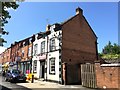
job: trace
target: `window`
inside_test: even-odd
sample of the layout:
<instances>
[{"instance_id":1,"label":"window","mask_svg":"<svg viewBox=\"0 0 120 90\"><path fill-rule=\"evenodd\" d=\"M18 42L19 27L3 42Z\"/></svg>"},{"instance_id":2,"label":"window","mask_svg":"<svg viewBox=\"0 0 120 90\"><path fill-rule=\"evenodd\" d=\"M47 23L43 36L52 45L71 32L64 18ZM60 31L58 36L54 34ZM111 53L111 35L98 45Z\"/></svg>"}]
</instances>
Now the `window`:
<instances>
[{"instance_id":1,"label":"window","mask_svg":"<svg viewBox=\"0 0 120 90\"><path fill-rule=\"evenodd\" d=\"M29 43L32 43L32 38L30 38L29 41Z\"/></svg>"},{"instance_id":2,"label":"window","mask_svg":"<svg viewBox=\"0 0 120 90\"><path fill-rule=\"evenodd\" d=\"M34 69L34 72L37 72L37 60L34 61L34 67L33 65Z\"/></svg>"},{"instance_id":3,"label":"window","mask_svg":"<svg viewBox=\"0 0 120 90\"><path fill-rule=\"evenodd\" d=\"M63 45L62 44L62 36L61 35L57 36L59 37L59 46Z\"/></svg>"},{"instance_id":4,"label":"window","mask_svg":"<svg viewBox=\"0 0 120 90\"><path fill-rule=\"evenodd\" d=\"M22 57L24 57L24 50L22 50Z\"/></svg>"},{"instance_id":5,"label":"window","mask_svg":"<svg viewBox=\"0 0 120 90\"><path fill-rule=\"evenodd\" d=\"M34 47L34 55L37 55L37 50L38 52L37 47L38 49L38 44L35 44Z\"/></svg>"},{"instance_id":6,"label":"window","mask_svg":"<svg viewBox=\"0 0 120 90\"><path fill-rule=\"evenodd\" d=\"M29 47L28 52L28 56L31 56L31 47Z\"/></svg>"},{"instance_id":7,"label":"window","mask_svg":"<svg viewBox=\"0 0 120 90\"><path fill-rule=\"evenodd\" d=\"M23 43L23 46L25 46L25 40Z\"/></svg>"},{"instance_id":8,"label":"window","mask_svg":"<svg viewBox=\"0 0 120 90\"><path fill-rule=\"evenodd\" d=\"M50 63L49 64L50 70L50 74L55 74L55 58L50 58L49 61Z\"/></svg>"},{"instance_id":9,"label":"window","mask_svg":"<svg viewBox=\"0 0 120 90\"><path fill-rule=\"evenodd\" d=\"M56 50L55 49L55 38L51 38L53 39L50 39L50 51Z\"/></svg>"},{"instance_id":10,"label":"window","mask_svg":"<svg viewBox=\"0 0 120 90\"><path fill-rule=\"evenodd\" d=\"M45 41L44 41L42 42L41 43L41 53L45 53Z\"/></svg>"}]
</instances>

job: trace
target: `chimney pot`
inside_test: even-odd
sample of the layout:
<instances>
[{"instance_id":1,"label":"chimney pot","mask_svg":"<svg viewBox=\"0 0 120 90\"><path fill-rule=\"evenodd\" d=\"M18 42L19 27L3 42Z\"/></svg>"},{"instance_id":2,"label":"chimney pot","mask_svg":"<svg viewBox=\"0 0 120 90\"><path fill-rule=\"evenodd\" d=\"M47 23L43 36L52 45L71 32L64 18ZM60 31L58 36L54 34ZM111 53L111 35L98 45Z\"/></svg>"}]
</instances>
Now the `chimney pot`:
<instances>
[{"instance_id":1,"label":"chimney pot","mask_svg":"<svg viewBox=\"0 0 120 90\"><path fill-rule=\"evenodd\" d=\"M47 25L46 27L46 31L49 31L50 27L50 25Z\"/></svg>"},{"instance_id":2,"label":"chimney pot","mask_svg":"<svg viewBox=\"0 0 120 90\"><path fill-rule=\"evenodd\" d=\"M76 7L76 15L81 13L82 14L83 14L83 10L82 9L78 7L77 9Z\"/></svg>"}]
</instances>

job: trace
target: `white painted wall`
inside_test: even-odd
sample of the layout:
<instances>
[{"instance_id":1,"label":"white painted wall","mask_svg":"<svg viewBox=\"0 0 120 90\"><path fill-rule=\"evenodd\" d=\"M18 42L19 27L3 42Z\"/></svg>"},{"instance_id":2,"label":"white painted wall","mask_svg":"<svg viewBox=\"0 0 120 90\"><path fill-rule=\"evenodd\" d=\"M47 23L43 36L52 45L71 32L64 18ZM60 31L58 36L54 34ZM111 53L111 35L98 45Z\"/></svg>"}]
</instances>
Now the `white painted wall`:
<instances>
[{"instance_id":1,"label":"white painted wall","mask_svg":"<svg viewBox=\"0 0 120 90\"><path fill-rule=\"evenodd\" d=\"M37 40L37 36L38 36L36 33L35 37L35 41L33 43L33 52L32 65L32 73L34 73L34 77L39 78L39 74L38 76L39 72L38 74L39 63L39 59L37 55L34 55L34 45L37 44L38 44L38 52L39 54L39 49L40 45L39 44L39 40ZM33 72L34 62L36 59L37 61L37 72L35 73Z\"/></svg>"},{"instance_id":2,"label":"white painted wall","mask_svg":"<svg viewBox=\"0 0 120 90\"><path fill-rule=\"evenodd\" d=\"M43 38L41 38L37 40L37 36L38 36L36 33L35 37L35 41L33 43L33 58L32 59L34 63L34 60L37 60L37 73L33 75L35 75L35 77L39 78L40 76L40 65L39 56L35 55L37 56L34 56L34 45L37 44L38 44L38 53L36 54L41 54L41 42L45 41L45 52L47 52L47 37ZM33 70L33 65L32 67L32 72Z\"/></svg>"},{"instance_id":3,"label":"white painted wall","mask_svg":"<svg viewBox=\"0 0 120 90\"><path fill-rule=\"evenodd\" d=\"M48 51L49 53L48 52L47 59L47 78L48 80L59 81L59 50L57 49L60 49L58 36L60 32L61 33L62 33L61 29L60 31L56 31L56 32L52 30L54 28L51 28L51 32L52 31L50 35L48 35ZM55 57L55 75L49 73L49 69L50 71L49 66L50 68L49 63L49 59L53 57L54 59ZM56 50L58 51L50 52L49 51L50 51L49 48L50 39L52 38L55 37L55 42Z\"/></svg>"},{"instance_id":4,"label":"white painted wall","mask_svg":"<svg viewBox=\"0 0 120 90\"><path fill-rule=\"evenodd\" d=\"M47 66L47 75L45 72L45 78L46 80L46 76L48 80L59 81L59 50L57 49L60 49L59 42L59 38L58 37L59 33L62 33L61 29L60 31L56 31L56 32L52 29L54 29L54 26L50 28L51 32L52 33L44 38L39 38L41 39L37 40L37 35L38 37L37 33L35 37L36 37L34 42L33 43L33 59L31 60L35 61L33 60L37 60L37 74L36 72L35 77L39 78L40 74L41 76L40 69L41 71L40 65L39 56L34 56L34 45L37 44L38 44L38 54L42 53L41 52L41 42L45 41L45 52L49 52L50 53L46 53L47 55L47 61L46 59L47 63L45 65L45 69ZM55 75L50 74L49 71L49 59L51 58L54 57L55 59ZM55 44L56 48L57 51L51 52L48 51L50 51L49 48L50 39L52 38L55 37L55 42L56 46ZM47 43L48 41L48 45Z\"/></svg>"},{"instance_id":5,"label":"white painted wall","mask_svg":"<svg viewBox=\"0 0 120 90\"><path fill-rule=\"evenodd\" d=\"M56 52L52 52L48 54L47 65L47 78L48 80L59 81L59 51L54 51ZM50 74L49 71L49 59L53 57L55 57L55 75Z\"/></svg>"}]
</instances>

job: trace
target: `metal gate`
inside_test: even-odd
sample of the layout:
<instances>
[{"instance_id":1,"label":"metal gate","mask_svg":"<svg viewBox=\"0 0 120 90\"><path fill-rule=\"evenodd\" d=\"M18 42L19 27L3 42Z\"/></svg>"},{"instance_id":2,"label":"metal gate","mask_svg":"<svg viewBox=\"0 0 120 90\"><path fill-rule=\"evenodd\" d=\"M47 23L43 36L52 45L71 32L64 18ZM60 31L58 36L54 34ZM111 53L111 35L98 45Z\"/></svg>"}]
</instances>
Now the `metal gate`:
<instances>
[{"instance_id":1,"label":"metal gate","mask_svg":"<svg viewBox=\"0 0 120 90\"><path fill-rule=\"evenodd\" d=\"M93 64L81 64L81 73L82 85L86 87L93 88L97 88L97 84L95 83L97 83L96 80L95 67L95 65Z\"/></svg>"}]
</instances>

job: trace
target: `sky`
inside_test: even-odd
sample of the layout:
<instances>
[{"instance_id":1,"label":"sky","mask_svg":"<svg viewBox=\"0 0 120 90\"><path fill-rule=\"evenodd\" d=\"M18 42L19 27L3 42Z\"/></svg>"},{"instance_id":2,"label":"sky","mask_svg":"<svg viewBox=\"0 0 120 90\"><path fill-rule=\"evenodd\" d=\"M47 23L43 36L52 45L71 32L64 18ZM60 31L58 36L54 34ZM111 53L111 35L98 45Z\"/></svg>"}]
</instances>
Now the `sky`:
<instances>
[{"instance_id":1,"label":"sky","mask_svg":"<svg viewBox=\"0 0 120 90\"><path fill-rule=\"evenodd\" d=\"M45 31L47 23L48 24L53 24L57 22L63 22L71 17L75 15L75 10L78 6L79 7L83 9L83 14L87 20L93 30L97 36L98 38L98 52L101 52L103 47L109 42L107 41L111 41L112 45L114 43L118 43L118 3L116 2L21 2L23 3L19 3L19 6L17 10L9 10L11 17L8 24L5 25L5 29L9 32L9 35L2 36L4 37L4 38L7 42L8 43L4 44L4 47L10 47L10 46L12 42L22 40L32 35L41 31Z\"/></svg>"}]
</instances>

